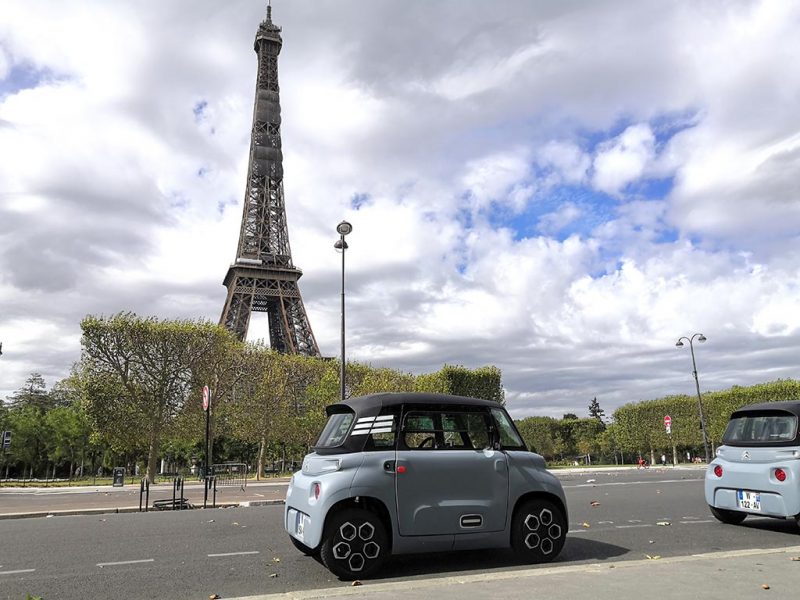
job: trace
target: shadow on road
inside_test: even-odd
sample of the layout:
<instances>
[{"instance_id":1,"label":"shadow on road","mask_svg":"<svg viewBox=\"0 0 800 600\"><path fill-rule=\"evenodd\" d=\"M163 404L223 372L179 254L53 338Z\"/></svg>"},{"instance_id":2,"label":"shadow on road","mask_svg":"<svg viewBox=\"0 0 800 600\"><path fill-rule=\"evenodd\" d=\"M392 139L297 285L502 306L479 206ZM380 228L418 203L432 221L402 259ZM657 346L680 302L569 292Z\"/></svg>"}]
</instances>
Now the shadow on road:
<instances>
[{"instance_id":1,"label":"shadow on road","mask_svg":"<svg viewBox=\"0 0 800 600\"><path fill-rule=\"evenodd\" d=\"M800 531L796 522L792 519L778 519L762 517L748 517L741 525L727 525L730 527L735 527L768 531L789 534L797 536Z\"/></svg>"},{"instance_id":2,"label":"shadow on road","mask_svg":"<svg viewBox=\"0 0 800 600\"><path fill-rule=\"evenodd\" d=\"M377 575L371 578L375 580L437 575L444 577L466 572L499 569L506 570L510 568L529 568L535 565L520 562L511 550L501 550L493 549L429 554L393 556ZM591 560L595 561L618 557L628 553L630 549L606 543L587 539L569 538L557 561L540 566L559 565Z\"/></svg>"}]
</instances>

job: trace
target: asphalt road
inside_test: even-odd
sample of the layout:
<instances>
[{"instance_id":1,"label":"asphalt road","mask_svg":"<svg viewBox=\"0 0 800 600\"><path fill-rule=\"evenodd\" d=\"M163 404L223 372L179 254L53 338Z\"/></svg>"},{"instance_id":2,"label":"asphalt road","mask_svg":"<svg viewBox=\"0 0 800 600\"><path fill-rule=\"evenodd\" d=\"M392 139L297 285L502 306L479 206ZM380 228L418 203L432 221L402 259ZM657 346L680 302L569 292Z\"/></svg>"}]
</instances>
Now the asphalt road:
<instances>
[{"instance_id":1,"label":"asphalt road","mask_svg":"<svg viewBox=\"0 0 800 600\"><path fill-rule=\"evenodd\" d=\"M262 506L246 508L43 518L0 521L0 598L17 600L29 593L51 599L122 597L156 599L207 598L213 594L228 597L350 585L339 581L314 559L302 555L294 549L282 529L282 506ZM668 557L723 550L784 547L798 544L798 527L792 522L749 517L742 526L726 526L712 519L703 500L702 471L652 469L611 473L561 474L570 509L570 535L556 565L644 559L647 555ZM477 551L435 555L394 557L379 577L385 581L449 576L467 572L504 571L528 567L516 564L509 552Z\"/></svg>"}]
</instances>

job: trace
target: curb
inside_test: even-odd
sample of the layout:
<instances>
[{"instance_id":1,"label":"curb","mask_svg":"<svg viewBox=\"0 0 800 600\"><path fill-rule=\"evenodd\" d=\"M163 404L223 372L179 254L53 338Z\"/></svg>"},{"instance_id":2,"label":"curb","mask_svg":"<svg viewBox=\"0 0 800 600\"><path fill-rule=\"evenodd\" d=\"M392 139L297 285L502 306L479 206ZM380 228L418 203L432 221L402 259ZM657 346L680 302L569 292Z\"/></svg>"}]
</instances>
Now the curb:
<instances>
[{"instance_id":1,"label":"curb","mask_svg":"<svg viewBox=\"0 0 800 600\"><path fill-rule=\"evenodd\" d=\"M652 560L629 560L609 563L596 563L535 568L487 573L459 575L446 577L376 583L354 586L311 589L231 598L230 600L309 600L336 597L369 597L382 592L399 594L391 597L420 598L431 598L436 596L436 590L450 586L514 581L517 585L547 576L584 573L593 574L607 573L612 569L619 572L645 567L653 568ZM681 564L746 557L795 554L800 552L800 545L780 548L769 548L715 552L662 558L659 565L673 565L679 568ZM464 590L467 598L469 590Z\"/></svg>"},{"instance_id":2,"label":"curb","mask_svg":"<svg viewBox=\"0 0 800 600\"><path fill-rule=\"evenodd\" d=\"M145 512L144 510L140 511L138 505L134 506L79 509L65 509L59 510L13 513L8 513L0 514L0 520L4 520L64 516L78 516L83 515L87 516L105 514L115 514ZM271 499L269 500L264 500L222 503L218 503L215 507L209 507L205 509L198 507L191 510L208 510L230 508L242 508L272 505L284 505L284 499ZM148 508L147 513L154 513L171 512Z\"/></svg>"}]
</instances>

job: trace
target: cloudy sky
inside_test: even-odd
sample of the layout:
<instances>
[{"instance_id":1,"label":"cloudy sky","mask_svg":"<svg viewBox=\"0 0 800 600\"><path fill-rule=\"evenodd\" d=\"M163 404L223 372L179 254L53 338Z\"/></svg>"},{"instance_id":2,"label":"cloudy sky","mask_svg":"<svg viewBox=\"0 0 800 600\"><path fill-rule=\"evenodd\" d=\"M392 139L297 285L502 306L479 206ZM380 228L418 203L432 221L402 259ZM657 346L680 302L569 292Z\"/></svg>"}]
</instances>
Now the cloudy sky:
<instances>
[{"instance_id":1,"label":"cloudy sky","mask_svg":"<svg viewBox=\"0 0 800 600\"><path fill-rule=\"evenodd\" d=\"M332 248L340 219L353 222L347 257L348 358L417 373L437 370L444 364L500 366L513 416L583 414L594 396L607 413L626 402L694 391L689 350L674 347L678 337L702 331L709 340L696 348L702 390L800 377L800 3L745 1L653 1L273 0L273 20L283 28L284 47L279 59L287 214L294 262L305 272L299 286L322 354L339 354L340 255ZM79 319L88 314L110 315L123 310L166 318L219 318L225 297L222 279L236 251L245 183L256 69L253 36L266 11L266 0L3 0L0 36L0 398L9 395L35 370L52 386L80 356ZM268 336L265 315L257 314L249 338Z\"/></svg>"}]
</instances>

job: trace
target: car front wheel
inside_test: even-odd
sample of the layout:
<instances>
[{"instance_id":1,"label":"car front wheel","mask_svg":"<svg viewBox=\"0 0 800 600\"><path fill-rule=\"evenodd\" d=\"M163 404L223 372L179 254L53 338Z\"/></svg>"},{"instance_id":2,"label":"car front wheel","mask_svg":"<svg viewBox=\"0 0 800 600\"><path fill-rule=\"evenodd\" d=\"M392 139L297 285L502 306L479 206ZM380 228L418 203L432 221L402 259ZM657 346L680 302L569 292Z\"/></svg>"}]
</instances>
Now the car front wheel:
<instances>
[{"instance_id":1,"label":"car front wheel","mask_svg":"<svg viewBox=\"0 0 800 600\"><path fill-rule=\"evenodd\" d=\"M712 506L708 506L713 516L720 521L727 524L737 525L743 522L747 515L746 513L718 508Z\"/></svg>"},{"instance_id":2,"label":"car front wheel","mask_svg":"<svg viewBox=\"0 0 800 600\"><path fill-rule=\"evenodd\" d=\"M381 566L389 555L389 544L388 535L382 522L375 513L359 508L347 508L333 515L326 527L320 550L320 557L324 565L333 573L342 579L349 580L367 577Z\"/></svg>"},{"instance_id":3,"label":"car front wheel","mask_svg":"<svg viewBox=\"0 0 800 600\"><path fill-rule=\"evenodd\" d=\"M514 514L511 535L511 545L516 554L524 561L530 563L544 563L552 561L560 552L564 545L567 532L567 524L562 512L553 502L543 499L532 499L523 503Z\"/></svg>"}]
</instances>

